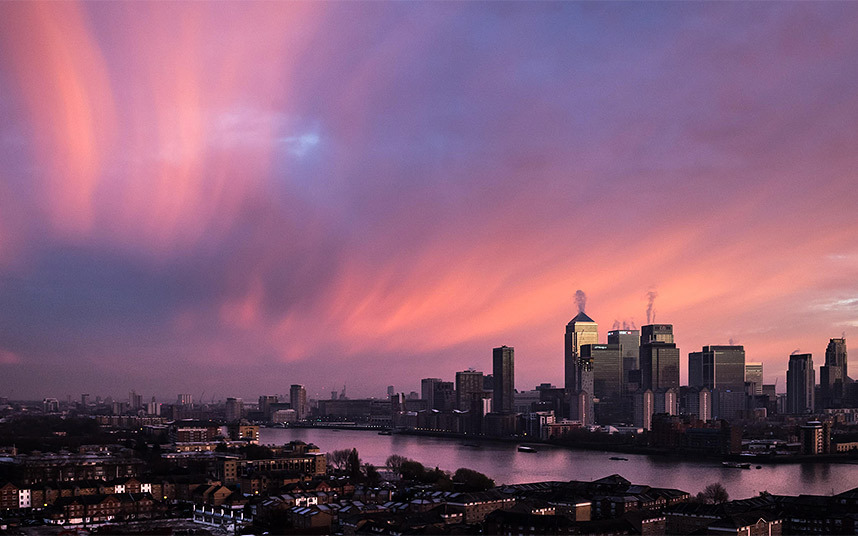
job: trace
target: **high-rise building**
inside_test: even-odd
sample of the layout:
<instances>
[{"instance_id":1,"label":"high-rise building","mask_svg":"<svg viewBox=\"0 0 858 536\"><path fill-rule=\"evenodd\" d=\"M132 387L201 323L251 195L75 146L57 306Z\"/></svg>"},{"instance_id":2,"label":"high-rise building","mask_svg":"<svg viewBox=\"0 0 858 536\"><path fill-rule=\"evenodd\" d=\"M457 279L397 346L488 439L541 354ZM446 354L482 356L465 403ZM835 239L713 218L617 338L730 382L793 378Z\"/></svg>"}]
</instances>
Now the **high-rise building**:
<instances>
[{"instance_id":1,"label":"high-rise building","mask_svg":"<svg viewBox=\"0 0 858 536\"><path fill-rule=\"evenodd\" d=\"M745 381L754 384L754 394L758 396L763 395L763 364L758 362L750 362L745 364Z\"/></svg>"},{"instance_id":2,"label":"high-rise building","mask_svg":"<svg viewBox=\"0 0 858 536\"><path fill-rule=\"evenodd\" d=\"M787 413L795 414L812 413L814 409L814 399L815 373L811 354L792 354L789 359L789 367L787 373Z\"/></svg>"},{"instance_id":3,"label":"high-rise building","mask_svg":"<svg viewBox=\"0 0 858 536\"><path fill-rule=\"evenodd\" d=\"M514 405L514 347L501 346L493 349L493 374L494 380L493 409L495 413L512 413Z\"/></svg>"},{"instance_id":4,"label":"high-rise building","mask_svg":"<svg viewBox=\"0 0 858 536\"><path fill-rule=\"evenodd\" d=\"M640 330L623 330L613 330L608 332L607 339L608 344L614 344L619 345L622 362L623 373L622 374L622 388L623 392L630 392L629 383L629 373L634 370L639 370L639 362Z\"/></svg>"},{"instance_id":5,"label":"high-rise building","mask_svg":"<svg viewBox=\"0 0 858 536\"><path fill-rule=\"evenodd\" d=\"M482 372L472 370L457 372L455 389L456 395L456 407L461 411L467 411L472 409L475 404L479 405L484 393L483 386L484 376Z\"/></svg>"},{"instance_id":6,"label":"high-rise building","mask_svg":"<svg viewBox=\"0 0 858 536\"><path fill-rule=\"evenodd\" d=\"M258 400L259 409L263 416L263 421L271 421L273 411L272 406L278 403L278 397L275 395L261 395Z\"/></svg>"},{"instance_id":7,"label":"high-rise building","mask_svg":"<svg viewBox=\"0 0 858 536\"><path fill-rule=\"evenodd\" d=\"M294 384L290 386L290 403L292 407L296 412L298 419L301 420L305 418L308 414L307 397L306 390L302 384Z\"/></svg>"},{"instance_id":8,"label":"high-rise building","mask_svg":"<svg viewBox=\"0 0 858 536\"><path fill-rule=\"evenodd\" d=\"M86 409L89 405L89 401L90 395L88 394L81 394L81 404L80 404L83 409Z\"/></svg>"},{"instance_id":9,"label":"high-rise building","mask_svg":"<svg viewBox=\"0 0 858 536\"><path fill-rule=\"evenodd\" d=\"M845 338L834 338L829 341L825 355L825 364L820 369L820 409L843 407L845 392L845 385L850 382L847 373L847 351Z\"/></svg>"},{"instance_id":10,"label":"high-rise building","mask_svg":"<svg viewBox=\"0 0 858 536\"><path fill-rule=\"evenodd\" d=\"M690 387L706 387L711 390L716 389L727 391L744 392L745 374L745 354L743 346L705 345L701 352L689 352L689 370L688 383Z\"/></svg>"},{"instance_id":11,"label":"high-rise building","mask_svg":"<svg viewBox=\"0 0 858 536\"><path fill-rule=\"evenodd\" d=\"M231 397L226 399L225 420L229 423L240 421L243 416L243 399Z\"/></svg>"},{"instance_id":12,"label":"high-rise building","mask_svg":"<svg viewBox=\"0 0 858 536\"><path fill-rule=\"evenodd\" d=\"M653 324L642 326L640 331L641 335L640 340L641 345L653 342L674 343L673 326L670 324Z\"/></svg>"},{"instance_id":13,"label":"high-rise building","mask_svg":"<svg viewBox=\"0 0 858 536\"><path fill-rule=\"evenodd\" d=\"M621 347L617 344L586 344L581 346L581 359L586 359L592 361L592 382L591 393L598 398L615 398L621 395L623 391L623 360L621 356ZM580 390L587 390L583 383L579 386L575 386Z\"/></svg>"},{"instance_id":14,"label":"high-rise building","mask_svg":"<svg viewBox=\"0 0 858 536\"><path fill-rule=\"evenodd\" d=\"M445 412L453 411L456 407L456 399L455 386L454 382L441 381L434 384L433 406L429 408Z\"/></svg>"},{"instance_id":15,"label":"high-rise building","mask_svg":"<svg viewBox=\"0 0 858 536\"><path fill-rule=\"evenodd\" d=\"M442 380L439 378L425 378L421 380L421 398L427 400L428 406L431 410L435 408L434 398L435 388L435 384L440 383Z\"/></svg>"},{"instance_id":16,"label":"high-rise building","mask_svg":"<svg viewBox=\"0 0 858 536\"><path fill-rule=\"evenodd\" d=\"M641 326L641 341L639 357L641 376L641 382L640 389L657 391L661 389L679 388L679 359L680 351L673 342L673 336L672 325L666 324Z\"/></svg>"},{"instance_id":17,"label":"high-rise building","mask_svg":"<svg viewBox=\"0 0 858 536\"><path fill-rule=\"evenodd\" d=\"M182 406L191 406L193 398L191 394L179 394L177 397L177 405Z\"/></svg>"},{"instance_id":18,"label":"high-rise building","mask_svg":"<svg viewBox=\"0 0 858 536\"><path fill-rule=\"evenodd\" d=\"M395 394L395 386L391 385L390 384L387 388L387 394L389 398Z\"/></svg>"},{"instance_id":19,"label":"high-rise building","mask_svg":"<svg viewBox=\"0 0 858 536\"><path fill-rule=\"evenodd\" d=\"M565 387L567 394L573 394L580 390L582 366L579 362L581 347L586 344L598 344L598 324L582 311L566 325L564 347Z\"/></svg>"}]
</instances>

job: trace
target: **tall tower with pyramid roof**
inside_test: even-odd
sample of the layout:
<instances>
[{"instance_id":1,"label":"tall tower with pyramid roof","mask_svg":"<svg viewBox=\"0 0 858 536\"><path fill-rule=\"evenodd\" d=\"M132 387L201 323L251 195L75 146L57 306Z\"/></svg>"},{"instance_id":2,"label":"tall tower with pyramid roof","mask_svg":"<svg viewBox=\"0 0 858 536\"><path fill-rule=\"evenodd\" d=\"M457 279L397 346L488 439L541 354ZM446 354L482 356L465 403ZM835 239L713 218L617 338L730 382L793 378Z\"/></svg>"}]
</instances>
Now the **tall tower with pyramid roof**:
<instances>
[{"instance_id":1,"label":"tall tower with pyramid roof","mask_svg":"<svg viewBox=\"0 0 858 536\"><path fill-rule=\"evenodd\" d=\"M581 420L583 424L593 424L593 365L590 359L581 357L581 347L586 344L598 344L598 324L585 314L581 303L579 303L579 314L566 325L564 358L565 374L565 383L564 388L570 403L570 417L574 420Z\"/></svg>"}]
</instances>

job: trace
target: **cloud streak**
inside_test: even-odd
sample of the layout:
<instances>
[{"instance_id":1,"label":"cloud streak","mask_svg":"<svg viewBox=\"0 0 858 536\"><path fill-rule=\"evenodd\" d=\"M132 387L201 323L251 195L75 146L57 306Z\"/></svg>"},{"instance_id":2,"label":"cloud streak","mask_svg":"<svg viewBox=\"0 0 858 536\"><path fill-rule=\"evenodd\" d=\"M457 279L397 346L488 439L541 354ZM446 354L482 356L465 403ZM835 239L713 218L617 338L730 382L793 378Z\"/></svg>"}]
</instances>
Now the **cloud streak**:
<instances>
[{"instance_id":1,"label":"cloud streak","mask_svg":"<svg viewBox=\"0 0 858 536\"><path fill-rule=\"evenodd\" d=\"M853 212L857 105L849 89L858 83L858 8L849 4L800 5L334 4L118 4L69 3L0 5L0 125L0 348L27 359L4 358L3 387L31 396L83 391L107 384L170 395L193 380L221 393L252 396L295 379L322 393L347 381L385 384L412 385L422 376L449 376L467 366L487 369L492 346L516 345L518 387L562 379L561 327L576 313L566 297L577 287L596 297L587 313L606 330L612 318L651 317L654 311L643 292L658 287L658 321L673 323L682 352L741 338L751 360L765 362L767 383L782 375L791 347L817 348L856 319L844 299L856 295L858 240Z\"/></svg>"}]
</instances>

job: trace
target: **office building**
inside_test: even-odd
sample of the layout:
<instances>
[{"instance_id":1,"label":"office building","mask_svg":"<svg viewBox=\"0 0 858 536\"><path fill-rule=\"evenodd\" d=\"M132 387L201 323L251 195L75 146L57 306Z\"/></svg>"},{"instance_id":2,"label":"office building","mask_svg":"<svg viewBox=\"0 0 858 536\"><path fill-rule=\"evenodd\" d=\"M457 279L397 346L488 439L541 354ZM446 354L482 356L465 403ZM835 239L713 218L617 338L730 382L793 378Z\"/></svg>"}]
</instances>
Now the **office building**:
<instances>
[{"instance_id":1,"label":"office building","mask_svg":"<svg viewBox=\"0 0 858 536\"><path fill-rule=\"evenodd\" d=\"M629 375L631 371L639 370L639 362L640 330L613 330L608 332L607 339L608 344L614 344L619 345L622 362L623 371L622 376L623 388L623 392L631 392L632 390L629 385Z\"/></svg>"},{"instance_id":2,"label":"office building","mask_svg":"<svg viewBox=\"0 0 858 536\"><path fill-rule=\"evenodd\" d=\"M567 324L565 332L564 350L565 386L567 394L578 393L583 382L580 376L582 372L582 366L579 362L581 347L586 344L598 344L598 324L582 311Z\"/></svg>"},{"instance_id":3,"label":"office building","mask_svg":"<svg viewBox=\"0 0 858 536\"><path fill-rule=\"evenodd\" d=\"M673 342L673 336L672 325L666 324L646 325L641 328L641 343L639 352L640 374L640 389L656 391L663 389L679 388L679 357L680 351Z\"/></svg>"},{"instance_id":4,"label":"office building","mask_svg":"<svg viewBox=\"0 0 858 536\"><path fill-rule=\"evenodd\" d=\"M240 421L243 416L244 411L243 406L243 400L240 398L235 398L231 397L226 399L225 418L228 423Z\"/></svg>"},{"instance_id":5,"label":"office building","mask_svg":"<svg viewBox=\"0 0 858 536\"><path fill-rule=\"evenodd\" d=\"M795 414L812 413L814 409L814 399L815 373L811 354L794 354L789 357L789 367L787 373L787 413Z\"/></svg>"},{"instance_id":6,"label":"office building","mask_svg":"<svg viewBox=\"0 0 858 536\"><path fill-rule=\"evenodd\" d=\"M621 347L617 344L586 344L581 346L581 359L589 360L592 364L592 377L593 381L591 391L594 396L599 399L619 397L623 391L623 360L621 354ZM576 390L586 390L590 385L576 385Z\"/></svg>"},{"instance_id":7,"label":"office building","mask_svg":"<svg viewBox=\"0 0 858 536\"><path fill-rule=\"evenodd\" d=\"M820 369L820 409L844 407L844 401L846 389L845 385L851 382L847 374L847 351L845 338L834 338L829 341L825 354L825 363Z\"/></svg>"},{"instance_id":8,"label":"office building","mask_svg":"<svg viewBox=\"0 0 858 536\"><path fill-rule=\"evenodd\" d=\"M648 325L642 326L640 332L640 343L641 345L653 342L674 343L673 326L670 324L652 324Z\"/></svg>"},{"instance_id":9,"label":"office building","mask_svg":"<svg viewBox=\"0 0 858 536\"><path fill-rule=\"evenodd\" d=\"M303 420L309 414L307 402L307 397L306 390L303 385L297 384L290 385L290 404L295 411L299 420Z\"/></svg>"},{"instance_id":10,"label":"office building","mask_svg":"<svg viewBox=\"0 0 858 536\"><path fill-rule=\"evenodd\" d=\"M493 348L493 373L494 381L493 408L495 413L504 413L513 411L514 401L514 348L505 346Z\"/></svg>"},{"instance_id":11,"label":"office building","mask_svg":"<svg viewBox=\"0 0 858 536\"><path fill-rule=\"evenodd\" d=\"M754 394L758 396L763 395L763 364L758 362L754 363L746 363L745 368L745 381L754 385Z\"/></svg>"},{"instance_id":12,"label":"office building","mask_svg":"<svg viewBox=\"0 0 858 536\"><path fill-rule=\"evenodd\" d=\"M743 346L704 346L701 352L689 352L689 370L688 383L690 387L706 387L711 390L718 389L724 391L744 392L745 376L745 354Z\"/></svg>"}]
</instances>

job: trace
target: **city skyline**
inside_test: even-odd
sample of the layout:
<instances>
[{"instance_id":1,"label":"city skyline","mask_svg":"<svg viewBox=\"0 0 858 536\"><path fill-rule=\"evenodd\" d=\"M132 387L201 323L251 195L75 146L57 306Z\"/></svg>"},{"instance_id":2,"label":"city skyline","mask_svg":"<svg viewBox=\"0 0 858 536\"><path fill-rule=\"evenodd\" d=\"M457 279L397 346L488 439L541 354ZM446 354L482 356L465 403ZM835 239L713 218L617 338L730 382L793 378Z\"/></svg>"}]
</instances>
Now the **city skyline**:
<instances>
[{"instance_id":1,"label":"city skyline","mask_svg":"<svg viewBox=\"0 0 858 536\"><path fill-rule=\"evenodd\" d=\"M858 102L858 4L554 4L0 3L0 320L0 395L15 399L135 391L167 400L186 392L250 398L304 384L308 398L323 398L347 385L350 397L382 393L388 384L419 391L421 377L451 381L458 370L491 370L490 349L504 345L516 348L515 387L565 383L561 328L581 310L600 325L599 345L615 324L671 323L679 350L680 383L686 384L688 354L707 346L742 345L748 362L763 362L765 382L783 390L790 353L811 354L817 366L824 364L829 339L853 336L858 323L858 193L856 189Z\"/></svg>"}]
</instances>

